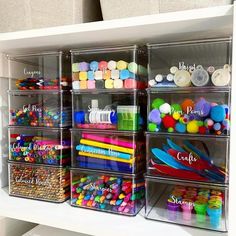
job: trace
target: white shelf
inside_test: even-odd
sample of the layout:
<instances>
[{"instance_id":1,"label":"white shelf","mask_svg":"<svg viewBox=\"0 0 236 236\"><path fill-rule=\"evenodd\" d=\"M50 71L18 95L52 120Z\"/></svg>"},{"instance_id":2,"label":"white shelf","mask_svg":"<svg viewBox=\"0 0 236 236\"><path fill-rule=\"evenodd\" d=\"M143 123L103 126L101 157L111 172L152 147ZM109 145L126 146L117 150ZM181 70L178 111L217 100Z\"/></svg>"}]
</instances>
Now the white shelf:
<instances>
[{"instance_id":1,"label":"white shelf","mask_svg":"<svg viewBox=\"0 0 236 236\"><path fill-rule=\"evenodd\" d=\"M96 236L121 236L119 235L130 236L159 235L192 236L201 234L201 236L217 236L219 233L206 230L201 230L189 227L181 226L154 221L144 219L144 212L143 210L135 217L122 216L113 214L105 213L79 208L71 207L68 202L61 204L57 204L20 198L12 197L8 196L7 188L0 189L0 214L7 217L13 218L58 228Z\"/></svg>"},{"instance_id":2,"label":"white shelf","mask_svg":"<svg viewBox=\"0 0 236 236\"><path fill-rule=\"evenodd\" d=\"M168 13L159 14L122 19L81 24L56 27L0 34L0 51L6 53L24 51L33 51L45 49L62 49L76 47L80 47L117 44L141 43L183 40L198 38L212 38L232 35L233 23L233 5L227 5L225 6L215 7Z\"/></svg>"}]
</instances>

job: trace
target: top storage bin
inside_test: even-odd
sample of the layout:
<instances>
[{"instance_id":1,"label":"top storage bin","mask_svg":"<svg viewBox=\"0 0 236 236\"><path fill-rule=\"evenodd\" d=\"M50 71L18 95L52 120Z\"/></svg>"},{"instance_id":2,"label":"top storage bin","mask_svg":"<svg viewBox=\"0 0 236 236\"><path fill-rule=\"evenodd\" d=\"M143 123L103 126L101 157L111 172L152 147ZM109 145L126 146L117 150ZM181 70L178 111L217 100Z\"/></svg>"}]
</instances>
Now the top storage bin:
<instances>
[{"instance_id":1,"label":"top storage bin","mask_svg":"<svg viewBox=\"0 0 236 236\"><path fill-rule=\"evenodd\" d=\"M121 88L130 89L144 89L147 85L147 73L146 64L147 66L146 48L140 48L135 45L133 46L129 46L109 48L93 48L85 50L71 50L72 60L72 75L73 83L72 85L74 90L84 89L123 89Z\"/></svg>"},{"instance_id":2,"label":"top storage bin","mask_svg":"<svg viewBox=\"0 0 236 236\"><path fill-rule=\"evenodd\" d=\"M24 55L8 56L9 63L10 79L11 77L10 89L29 90L69 90L71 87L70 62L70 56L61 52L44 52L46 53L32 54Z\"/></svg>"},{"instance_id":3,"label":"top storage bin","mask_svg":"<svg viewBox=\"0 0 236 236\"><path fill-rule=\"evenodd\" d=\"M152 44L148 45L149 75L149 87L155 88L164 87L221 87L230 86L231 76L231 39L216 39L214 40L194 41L163 44Z\"/></svg>"}]
</instances>

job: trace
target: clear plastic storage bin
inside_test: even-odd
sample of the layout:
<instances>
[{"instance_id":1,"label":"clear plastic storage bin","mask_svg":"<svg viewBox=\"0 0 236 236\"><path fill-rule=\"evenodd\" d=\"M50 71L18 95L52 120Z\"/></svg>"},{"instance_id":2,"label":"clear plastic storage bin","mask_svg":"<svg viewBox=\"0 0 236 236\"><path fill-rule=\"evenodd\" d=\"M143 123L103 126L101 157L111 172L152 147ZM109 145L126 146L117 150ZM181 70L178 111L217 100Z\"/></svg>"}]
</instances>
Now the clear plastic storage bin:
<instances>
[{"instance_id":1,"label":"clear plastic storage bin","mask_svg":"<svg viewBox=\"0 0 236 236\"><path fill-rule=\"evenodd\" d=\"M228 187L220 185L214 184L209 185L196 182L180 181L168 181L164 179L147 176L146 179L146 218L148 219L160 221L201 228L225 232L229 229L227 227L228 201Z\"/></svg>"},{"instance_id":2,"label":"clear plastic storage bin","mask_svg":"<svg viewBox=\"0 0 236 236\"><path fill-rule=\"evenodd\" d=\"M48 201L58 203L63 202L69 198L70 194L70 171L66 168L56 167L45 165L35 165L23 163L18 163L8 162L9 172L9 195L12 196Z\"/></svg>"},{"instance_id":3,"label":"clear plastic storage bin","mask_svg":"<svg viewBox=\"0 0 236 236\"><path fill-rule=\"evenodd\" d=\"M128 173L137 173L145 169L145 142L144 137L142 133L132 132L125 132L109 131L103 132L99 131L83 130L71 129L72 145L73 148L72 153L72 167L76 167L92 169L96 169L105 170Z\"/></svg>"},{"instance_id":4,"label":"clear plastic storage bin","mask_svg":"<svg viewBox=\"0 0 236 236\"><path fill-rule=\"evenodd\" d=\"M70 165L71 157L71 146L70 131L67 129L46 128L8 127L9 139L9 160L19 162L23 162L33 164L42 164L62 166Z\"/></svg>"},{"instance_id":5,"label":"clear plastic storage bin","mask_svg":"<svg viewBox=\"0 0 236 236\"><path fill-rule=\"evenodd\" d=\"M25 91L12 90L8 91L9 99L9 119L10 125L23 126L28 126L51 127L67 127L71 126L71 118L72 114L71 103L71 95L69 92L57 91Z\"/></svg>"},{"instance_id":6,"label":"clear plastic storage bin","mask_svg":"<svg viewBox=\"0 0 236 236\"><path fill-rule=\"evenodd\" d=\"M155 132L160 132L198 134L204 135L208 134L215 135L228 135L230 128L230 89L224 88L219 89L215 88L208 89L200 88L198 89L194 88L186 90L161 88L159 91L149 89L148 94L148 102L149 100L148 109L148 131Z\"/></svg>"},{"instance_id":7,"label":"clear plastic storage bin","mask_svg":"<svg viewBox=\"0 0 236 236\"><path fill-rule=\"evenodd\" d=\"M231 39L214 39L216 40L192 41L175 43L153 44L148 45L149 63L149 87L157 88L164 87L226 87L230 86L231 82Z\"/></svg>"},{"instance_id":8,"label":"clear plastic storage bin","mask_svg":"<svg viewBox=\"0 0 236 236\"><path fill-rule=\"evenodd\" d=\"M22 90L67 90L71 88L71 76L70 65L71 61L69 55L61 52L45 52L43 53L34 54L16 55L9 55L8 57L9 65L10 87L11 90L17 89Z\"/></svg>"},{"instance_id":9,"label":"clear plastic storage bin","mask_svg":"<svg viewBox=\"0 0 236 236\"><path fill-rule=\"evenodd\" d=\"M136 131L141 129L145 127L146 113L146 95L145 91L139 90L135 90L131 93L127 90L116 91L102 90L98 90L100 91L88 92L76 91L72 92L73 112L73 127L77 128L94 129L107 129L122 131Z\"/></svg>"},{"instance_id":10,"label":"clear plastic storage bin","mask_svg":"<svg viewBox=\"0 0 236 236\"><path fill-rule=\"evenodd\" d=\"M72 78L73 82L72 86L74 90L95 89L144 89L147 85L147 62L146 49L135 46L126 46L110 48L94 48L82 50L71 50L72 62Z\"/></svg>"},{"instance_id":11,"label":"clear plastic storage bin","mask_svg":"<svg viewBox=\"0 0 236 236\"><path fill-rule=\"evenodd\" d=\"M229 138L221 137L217 136L213 137L205 136L196 136L168 135L150 133L146 133L147 147L147 170L149 175L156 176L161 176L165 177L207 182L228 183L228 178Z\"/></svg>"},{"instance_id":12,"label":"clear plastic storage bin","mask_svg":"<svg viewBox=\"0 0 236 236\"><path fill-rule=\"evenodd\" d=\"M71 169L71 205L100 211L113 213L132 216L135 216L144 205L145 187L144 179L142 175L131 175L117 174L106 172L99 172L90 170L76 169Z\"/></svg>"}]
</instances>

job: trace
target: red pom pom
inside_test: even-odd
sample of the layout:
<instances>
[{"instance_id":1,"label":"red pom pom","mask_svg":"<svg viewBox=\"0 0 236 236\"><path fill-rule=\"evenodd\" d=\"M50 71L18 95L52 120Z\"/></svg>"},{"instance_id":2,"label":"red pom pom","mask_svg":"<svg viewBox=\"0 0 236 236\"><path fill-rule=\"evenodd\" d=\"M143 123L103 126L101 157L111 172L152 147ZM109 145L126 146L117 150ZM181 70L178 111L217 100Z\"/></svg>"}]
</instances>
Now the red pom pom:
<instances>
[{"instance_id":1,"label":"red pom pom","mask_svg":"<svg viewBox=\"0 0 236 236\"><path fill-rule=\"evenodd\" d=\"M162 120L163 124L166 129L171 128L169 127L174 128L175 127L176 121L172 116L168 115L166 115Z\"/></svg>"},{"instance_id":2,"label":"red pom pom","mask_svg":"<svg viewBox=\"0 0 236 236\"><path fill-rule=\"evenodd\" d=\"M199 128L199 132L198 130L199 134L206 134L206 129L207 131L206 127L202 126L200 127Z\"/></svg>"}]
</instances>

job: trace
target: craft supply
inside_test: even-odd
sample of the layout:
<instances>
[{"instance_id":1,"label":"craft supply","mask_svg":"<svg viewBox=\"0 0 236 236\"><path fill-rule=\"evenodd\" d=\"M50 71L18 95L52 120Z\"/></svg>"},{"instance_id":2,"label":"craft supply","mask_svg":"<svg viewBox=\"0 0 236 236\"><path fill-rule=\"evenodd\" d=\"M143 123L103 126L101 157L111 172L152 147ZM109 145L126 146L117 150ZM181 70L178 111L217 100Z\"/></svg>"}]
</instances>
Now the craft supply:
<instances>
[{"instance_id":1,"label":"craft supply","mask_svg":"<svg viewBox=\"0 0 236 236\"><path fill-rule=\"evenodd\" d=\"M70 174L67 168L51 167L43 165L33 165L18 163L9 163L9 195L14 196L48 201L55 202L63 202L69 198L70 192Z\"/></svg>"},{"instance_id":2,"label":"craft supply","mask_svg":"<svg viewBox=\"0 0 236 236\"><path fill-rule=\"evenodd\" d=\"M94 76L95 80L102 80L103 78L103 72L101 71L95 71Z\"/></svg>"},{"instance_id":3,"label":"craft supply","mask_svg":"<svg viewBox=\"0 0 236 236\"><path fill-rule=\"evenodd\" d=\"M123 70L127 68L128 64L126 61L121 60L117 62L117 66L116 64L118 70Z\"/></svg>"},{"instance_id":4,"label":"craft supply","mask_svg":"<svg viewBox=\"0 0 236 236\"><path fill-rule=\"evenodd\" d=\"M80 82L78 81L73 81L72 83L72 87L75 91L76 90L80 89Z\"/></svg>"},{"instance_id":5,"label":"craft supply","mask_svg":"<svg viewBox=\"0 0 236 236\"><path fill-rule=\"evenodd\" d=\"M112 70L111 73L111 78L114 79L120 79L120 74L119 70Z\"/></svg>"},{"instance_id":6,"label":"craft supply","mask_svg":"<svg viewBox=\"0 0 236 236\"><path fill-rule=\"evenodd\" d=\"M48 134L45 138L43 135L42 137L35 135L28 137L21 134L17 134L11 133L10 136L9 159L13 161L34 163L37 164L58 165L62 166L61 165L65 166L70 164L70 139L69 135L64 133L66 135L66 139L61 140L56 138L55 133L52 132L51 137Z\"/></svg>"},{"instance_id":7,"label":"craft supply","mask_svg":"<svg viewBox=\"0 0 236 236\"><path fill-rule=\"evenodd\" d=\"M201 87L206 86L209 82L209 75L207 71L202 68L204 67L200 66L197 66L197 67L193 72L191 76L191 81L194 86Z\"/></svg>"},{"instance_id":8,"label":"craft supply","mask_svg":"<svg viewBox=\"0 0 236 236\"><path fill-rule=\"evenodd\" d=\"M188 221L190 221L192 218L193 202L192 200L187 199L183 199L182 202L181 207L183 211L183 220Z\"/></svg>"},{"instance_id":9,"label":"craft supply","mask_svg":"<svg viewBox=\"0 0 236 236\"><path fill-rule=\"evenodd\" d=\"M79 80L83 81L81 80L87 80L88 78L87 72L82 71L80 72L79 73Z\"/></svg>"},{"instance_id":10,"label":"craft supply","mask_svg":"<svg viewBox=\"0 0 236 236\"><path fill-rule=\"evenodd\" d=\"M155 77L155 81L158 82L162 82L163 80L163 76L161 74L157 74Z\"/></svg>"},{"instance_id":11,"label":"craft supply","mask_svg":"<svg viewBox=\"0 0 236 236\"><path fill-rule=\"evenodd\" d=\"M127 89L134 89L138 88L138 82L136 80L132 79L127 79L125 80L124 81L124 87Z\"/></svg>"},{"instance_id":12,"label":"craft supply","mask_svg":"<svg viewBox=\"0 0 236 236\"><path fill-rule=\"evenodd\" d=\"M111 70L115 70L116 68L116 61L110 60L108 63L108 69Z\"/></svg>"},{"instance_id":13,"label":"craft supply","mask_svg":"<svg viewBox=\"0 0 236 236\"><path fill-rule=\"evenodd\" d=\"M189 87L191 84L191 79L190 79L191 77L189 72L184 70L179 70L175 73L174 78L174 80L175 84L179 87Z\"/></svg>"},{"instance_id":14,"label":"craft supply","mask_svg":"<svg viewBox=\"0 0 236 236\"><path fill-rule=\"evenodd\" d=\"M104 89L105 87L105 81L103 80L96 80L95 83L96 89Z\"/></svg>"},{"instance_id":15,"label":"craft supply","mask_svg":"<svg viewBox=\"0 0 236 236\"><path fill-rule=\"evenodd\" d=\"M94 80L91 80L87 81L88 90L89 89L95 89L96 88L95 81Z\"/></svg>"},{"instance_id":16,"label":"craft supply","mask_svg":"<svg viewBox=\"0 0 236 236\"><path fill-rule=\"evenodd\" d=\"M220 206L218 206L214 204L215 205L208 205L207 210L207 212L210 218L210 225L214 228L218 228L220 225L222 214L222 207Z\"/></svg>"},{"instance_id":17,"label":"craft supply","mask_svg":"<svg viewBox=\"0 0 236 236\"><path fill-rule=\"evenodd\" d=\"M136 215L143 205L144 201L144 195L145 191L144 184L144 180L136 178L130 177L125 178L107 174L106 175L97 173L95 174L86 174L85 170L83 172L75 170L72 170L72 189L71 204L74 206L84 207L87 208L94 209L122 214Z\"/></svg>"},{"instance_id":18,"label":"craft supply","mask_svg":"<svg viewBox=\"0 0 236 236\"><path fill-rule=\"evenodd\" d=\"M110 89L114 88L114 80L110 79L106 79L108 80L105 80L105 87L106 89Z\"/></svg>"},{"instance_id":19,"label":"craft supply","mask_svg":"<svg viewBox=\"0 0 236 236\"><path fill-rule=\"evenodd\" d=\"M225 86L229 85L231 76L230 71L231 70L229 65L225 64L227 65L224 65L223 69L219 69L215 70L211 77L211 79L212 83L216 86Z\"/></svg>"},{"instance_id":20,"label":"craft supply","mask_svg":"<svg viewBox=\"0 0 236 236\"><path fill-rule=\"evenodd\" d=\"M120 79L114 79L114 88L121 89L119 88L123 88L123 81Z\"/></svg>"}]
</instances>

